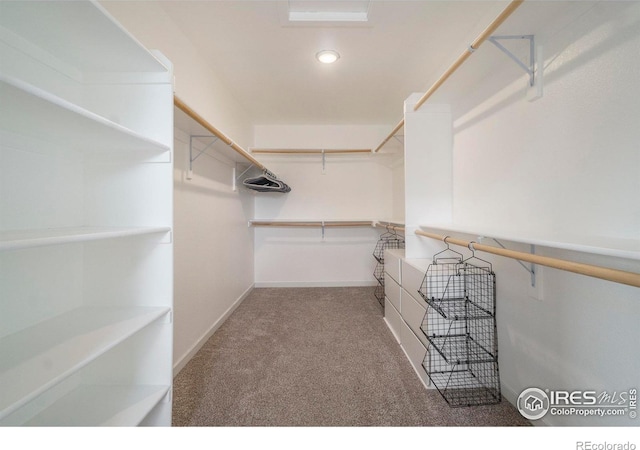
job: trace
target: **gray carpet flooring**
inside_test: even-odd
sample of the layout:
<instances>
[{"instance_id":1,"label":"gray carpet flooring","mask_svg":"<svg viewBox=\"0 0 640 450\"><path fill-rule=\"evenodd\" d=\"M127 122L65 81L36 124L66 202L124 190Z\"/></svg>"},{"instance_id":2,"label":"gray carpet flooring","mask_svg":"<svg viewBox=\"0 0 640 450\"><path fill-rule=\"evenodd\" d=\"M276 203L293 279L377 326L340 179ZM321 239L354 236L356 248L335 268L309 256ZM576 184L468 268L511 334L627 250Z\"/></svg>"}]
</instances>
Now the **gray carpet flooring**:
<instances>
[{"instance_id":1,"label":"gray carpet flooring","mask_svg":"<svg viewBox=\"0 0 640 450\"><path fill-rule=\"evenodd\" d=\"M173 426L515 426L528 424L505 399L499 405L451 409L436 391L424 388L384 321L381 307L373 295L373 288L261 288L253 291L175 378Z\"/></svg>"}]
</instances>

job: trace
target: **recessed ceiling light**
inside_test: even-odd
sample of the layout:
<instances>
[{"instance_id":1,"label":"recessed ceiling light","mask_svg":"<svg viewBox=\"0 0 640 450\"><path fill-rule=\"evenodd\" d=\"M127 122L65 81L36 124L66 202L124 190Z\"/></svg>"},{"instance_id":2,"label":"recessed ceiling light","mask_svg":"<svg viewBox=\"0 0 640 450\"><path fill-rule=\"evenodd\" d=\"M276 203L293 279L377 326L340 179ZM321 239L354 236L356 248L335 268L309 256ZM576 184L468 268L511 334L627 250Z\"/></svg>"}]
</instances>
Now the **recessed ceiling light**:
<instances>
[{"instance_id":1,"label":"recessed ceiling light","mask_svg":"<svg viewBox=\"0 0 640 450\"><path fill-rule=\"evenodd\" d=\"M340 57L339 53L333 50L325 50L318 52L316 55L316 59L321 62L327 64L333 63L339 59Z\"/></svg>"}]
</instances>

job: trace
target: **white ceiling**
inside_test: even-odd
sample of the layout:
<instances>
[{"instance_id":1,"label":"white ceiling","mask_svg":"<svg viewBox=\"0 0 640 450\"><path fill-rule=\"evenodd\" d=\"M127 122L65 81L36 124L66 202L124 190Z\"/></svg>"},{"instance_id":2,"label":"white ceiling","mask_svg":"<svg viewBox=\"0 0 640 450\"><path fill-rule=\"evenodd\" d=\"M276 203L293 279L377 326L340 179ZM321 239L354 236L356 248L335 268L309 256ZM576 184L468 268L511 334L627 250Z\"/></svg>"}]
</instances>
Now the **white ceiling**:
<instances>
[{"instance_id":1,"label":"white ceiling","mask_svg":"<svg viewBox=\"0 0 640 450\"><path fill-rule=\"evenodd\" d=\"M507 0L216 0L169 0L138 3L141 7L151 3L158 6L212 67L255 124L376 124L393 126L403 117L403 101L414 92L425 92L485 28L509 4ZM471 92L482 77L502 77L506 80L523 75L519 68L490 44L485 43L430 101L451 101L451 97ZM527 0L498 30L496 34L532 34L547 28L562 29L567 11L589 8L593 2ZM292 23L287 19L290 11L357 12L368 15L367 22ZM324 65L315 60L315 54L322 49L336 49L342 56L334 65ZM528 47L525 43L518 57L528 58Z\"/></svg>"},{"instance_id":2,"label":"white ceiling","mask_svg":"<svg viewBox=\"0 0 640 450\"><path fill-rule=\"evenodd\" d=\"M395 124L402 118L402 102L413 92L423 92L505 6L507 1L385 1L381 0L359 1L200 1L161 1L164 11L215 69L256 124L290 123L335 124ZM297 10L309 7L320 11L349 9L368 12L368 21L364 23L292 23L287 20L289 8ZM324 65L315 60L315 54L322 49L336 49L342 57L333 65Z\"/></svg>"}]
</instances>

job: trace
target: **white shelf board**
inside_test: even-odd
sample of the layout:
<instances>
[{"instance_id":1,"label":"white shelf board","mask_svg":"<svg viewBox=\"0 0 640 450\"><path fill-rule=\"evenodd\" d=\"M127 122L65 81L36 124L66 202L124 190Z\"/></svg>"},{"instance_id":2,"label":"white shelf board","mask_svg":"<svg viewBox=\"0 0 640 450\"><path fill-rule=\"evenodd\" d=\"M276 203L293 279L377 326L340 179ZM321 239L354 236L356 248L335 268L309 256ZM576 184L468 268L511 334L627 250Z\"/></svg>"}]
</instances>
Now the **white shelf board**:
<instances>
[{"instance_id":1,"label":"white shelf board","mask_svg":"<svg viewBox=\"0 0 640 450\"><path fill-rule=\"evenodd\" d=\"M148 414L165 396L169 390L169 386L88 386L84 385L77 388L23 424L27 426L135 426L140 424Z\"/></svg>"},{"instance_id":2,"label":"white shelf board","mask_svg":"<svg viewBox=\"0 0 640 450\"><path fill-rule=\"evenodd\" d=\"M43 52L84 74L116 72L168 72L167 68L118 23L96 2L82 1L12 1L0 3L0 25Z\"/></svg>"},{"instance_id":3,"label":"white shelf board","mask_svg":"<svg viewBox=\"0 0 640 450\"><path fill-rule=\"evenodd\" d=\"M31 327L0 339L0 384L3 394L0 400L0 418L7 416L37 396L74 373L115 346L168 313L171 308L144 307L96 308L82 307L60 315Z\"/></svg>"},{"instance_id":4,"label":"white shelf board","mask_svg":"<svg viewBox=\"0 0 640 450\"><path fill-rule=\"evenodd\" d=\"M72 227L70 228L47 229L37 230L22 230L0 231L0 252L52 245L66 244L99 240L157 234L171 232L171 227L124 227L120 228L114 227Z\"/></svg>"},{"instance_id":5,"label":"white shelf board","mask_svg":"<svg viewBox=\"0 0 640 450\"><path fill-rule=\"evenodd\" d=\"M162 143L155 141L48 92L22 81L6 76L0 75L0 96L2 103L0 110L0 128L10 133L33 138L45 143L50 143L77 150L105 151L114 150L167 152L171 149Z\"/></svg>"},{"instance_id":6,"label":"white shelf board","mask_svg":"<svg viewBox=\"0 0 640 450\"><path fill-rule=\"evenodd\" d=\"M564 236L559 234L552 236L520 235L510 231L473 229L454 225L432 224L421 224L420 229L437 231L444 235L448 232L457 232L485 238L492 238L519 243L600 255L636 260L640 260L640 239L628 239L611 237L591 236Z\"/></svg>"}]
</instances>

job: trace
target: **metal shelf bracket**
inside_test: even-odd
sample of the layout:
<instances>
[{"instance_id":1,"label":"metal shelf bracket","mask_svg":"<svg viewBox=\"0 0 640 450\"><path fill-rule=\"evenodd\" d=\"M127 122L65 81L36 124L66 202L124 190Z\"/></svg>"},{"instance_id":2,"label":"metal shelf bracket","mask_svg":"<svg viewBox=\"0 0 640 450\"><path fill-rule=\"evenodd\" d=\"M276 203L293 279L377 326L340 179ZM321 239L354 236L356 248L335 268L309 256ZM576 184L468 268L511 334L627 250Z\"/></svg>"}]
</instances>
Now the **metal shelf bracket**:
<instances>
[{"instance_id":1,"label":"metal shelf bracket","mask_svg":"<svg viewBox=\"0 0 640 450\"><path fill-rule=\"evenodd\" d=\"M234 192L238 190L238 183L249 170L251 170L254 166L250 164L238 175L236 175L242 167L242 164L236 162L233 167L232 176L232 189Z\"/></svg>"},{"instance_id":2,"label":"metal shelf bracket","mask_svg":"<svg viewBox=\"0 0 640 450\"><path fill-rule=\"evenodd\" d=\"M487 40L493 44L510 58L530 76L530 86L534 86L535 82L535 35L506 35L504 36L490 36ZM498 41L503 40L515 40L513 39L529 40L529 67L524 63L503 45Z\"/></svg>"},{"instance_id":3,"label":"metal shelf bracket","mask_svg":"<svg viewBox=\"0 0 640 450\"><path fill-rule=\"evenodd\" d=\"M516 260L526 271L530 273L531 279L531 286L534 287L536 286L536 264L533 263L532 262L528 268L521 260ZM500 241L494 238L490 238L505 250L506 248ZM535 245L530 245L530 253L535 255Z\"/></svg>"},{"instance_id":4,"label":"metal shelf bracket","mask_svg":"<svg viewBox=\"0 0 640 450\"><path fill-rule=\"evenodd\" d=\"M189 166L187 174L187 179L190 180L192 179L193 171L193 162L204 153L214 144L220 139L216 136L208 135L190 135L189 152ZM203 138L211 138L214 140L208 144L201 150L195 150L193 145L194 143L194 139L201 139ZM197 153L195 157L193 153Z\"/></svg>"}]
</instances>

